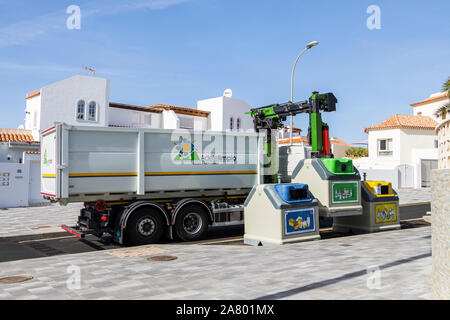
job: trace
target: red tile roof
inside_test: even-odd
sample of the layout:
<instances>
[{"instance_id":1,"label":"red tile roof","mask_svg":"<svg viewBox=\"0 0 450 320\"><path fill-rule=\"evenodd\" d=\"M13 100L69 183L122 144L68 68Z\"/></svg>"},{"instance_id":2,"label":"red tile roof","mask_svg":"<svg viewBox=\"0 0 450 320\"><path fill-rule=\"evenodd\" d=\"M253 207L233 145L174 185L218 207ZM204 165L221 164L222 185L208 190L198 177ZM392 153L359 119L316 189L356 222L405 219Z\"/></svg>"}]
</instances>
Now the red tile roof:
<instances>
[{"instance_id":1,"label":"red tile roof","mask_svg":"<svg viewBox=\"0 0 450 320\"><path fill-rule=\"evenodd\" d=\"M34 143L39 143L39 141L35 141L33 138L31 131L27 130L17 129L4 129L0 128L0 142L13 142Z\"/></svg>"},{"instance_id":2,"label":"red tile roof","mask_svg":"<svg viewBox=\"0 0 450 320\"><path fill-rule=\"evenodd\" d=\"M442 92L442 93L430 96L430 97L422 101L415 103L410 104L410 106L414 107L421 106L426 104L443 100L449 99L448 93L446 92Z\"/></svg>"},{"instance_id":3,"label":"red tile roof","mask_svg":"<svg viewBox=\"0 0 450 320\"><path fill-rule=\"evenodd\" d=\"M352 147L352 146L340 139L336 137L333 137L330 139L330 143L333 145L338 145Z\"/></svg>"},{"instance_id":4,"label":"red tile roof","mask_svg":"<svg viewBox=\"0 0 450 320\"><path fill-rule=\"evenodd\" d=\"M146 107L148 108L160 110L171 110L179 114L191 115L196 116L203 117L207 118L210 114L210 112L206 111L199 110L195 108L181 107L174 106L161 104L160 104L155 105Z\"/></svg>"},{"instance_id":5,"label":"red tile roof","mask_svg":"<svg viewBox=\"0 0 450 320\"><path fill-rule=\"evenodd\" d=\"M40 90L36 90L27 94L25 99L30 99L34 97L39 96L41 94L41 90L39 89Z\"/></svg>"},{"instance_id":6,"label":"red tile roof","mask_svg":"<svg viewBox=\"0 0 450 320\"><path fill-rule=\"evenodd\" d=\"M430 117L426 116L403 115L397 114L393 116L376 125L370 127L366 127L364 131L367 133L372 130L396 129L399 128L409 129L413 129L434 130L438 123Z\"/></svg>"},{"instance_id":7,"label":"red tile roof","mask_svg":"<svg viewBox=\"0 0 450 320\"><path fill-rule=\"evenodd\" d=\"M125 109L132 110L145 112L158 113L162 113L162 110L148 108L146 107L137 106L125 104L111 102L108 107L115 108Z\"/></svg>"},{"instance_id":8,"label":"red tile roof","mask_svg":"<svg viewBox=\"0 0 450 320\"><path fill-rule=\"evenodd\" d=\"M293 128L293 132L301 132L302 130L300 128L294 127ZM288 125L284 125L284 128L288 130L289 130L289 126Z\"/></svg>"},{"instance_id":9,"label":"red tile roof","mask_svg":"<svg viewBox=\"0 0 450 320\"><path fill-rule=\"evenodd\" d=\"M329 142L333 145L341 145L350 147L352 146L346 143L342 140L336 137L332 137ZM308 140L306 136L296 136L298 137L293 137L293 143L308 143ZM279 145L280 144L289 144L290 142L290 138L282 138L278 140Z\"/></svg>"},{"instance_id":10,"label":"red tile roof","mask_svg":"<svg viewBox=\"0 0 450 320\"><path fill-rule=\"evenodd\" d=\"M299 136L295 136L297 137L293 137L293 143L308 143L307 137ZM289 144L290 142L290 138L280 138L282 139L278 139L278 143L281 144Z\"/></svg>"}]
</instances>

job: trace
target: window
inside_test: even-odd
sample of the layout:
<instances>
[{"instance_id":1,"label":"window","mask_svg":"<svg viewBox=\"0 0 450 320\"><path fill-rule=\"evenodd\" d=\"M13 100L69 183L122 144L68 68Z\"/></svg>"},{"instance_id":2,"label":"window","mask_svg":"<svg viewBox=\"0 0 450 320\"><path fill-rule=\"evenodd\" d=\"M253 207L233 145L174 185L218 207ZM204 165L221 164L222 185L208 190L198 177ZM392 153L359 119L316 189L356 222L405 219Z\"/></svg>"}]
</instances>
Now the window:
<instances>
[{"instance_id":1,"label":"window","mask_svg":"<svg viewBox=\"0 0 450 320\"><path fill-rule=\"evenodd\" d=\"M185 117L179 117L180 121L180 128L185 129L194 129L194 120L193 118Z\"/></svg>"},{"instance_id":2,"label":"window","mask_svg":"<svg viewBox=\"0 0 450 320\"><path fill-rule=\"evenodd\" d=\"M238 118L237 119L236 129L239 131L241 128L241 120L242 119Z\"/></svg>"},{"instance_id":3,"label":"window","mask_svg":"<svg viewBox=\"0 0 450 320\"><path fill-rule=\"evenodd\" d=\"M84 117L85 111L85 102L82 100L80 100L77 105L77 120L83 120L86 118Z\"/></svg>"},{"instance_id":4,"label":"window","mask_svg":"<svg viewBox=\"0 0 450 320\"><path fill-rule=\"evenodd\" d=\"M88 120L91 121L95 121L96 119L96 103L92 101L92 102L89 103L88 116Z\"/></svg>"},{"instance_id":5,"label":"window","mask_svg":"<svg viewBox=\"0 0 450 320\"><path fill-rule=\"evenodd\" d=\"M33 123L32 125L33 129L37 129L38 121L38 114L35 110L33 113Z\"/></svg>"},{"instance_id":6,"label":"window","mask_svg":"<svg viewBox=\"0 0 450 320\"><path fill-rule=\"evenodd\" d=\"M378 155L381 156L389 156L393 154L392 147L392 139L382 139L378 140Z\"/></svg>"},{"instance_id":7,"label":"window","mask_svg":"<svg viewBox=\"0 0 450 320\"><path fill-rule=\"evenodd\" d=\"M434 148L438 148L438 140L434 140Z\"/></svg>"},{"instance_id":8,"label":"window","mask_svg":"<svg viewBox=\"0 0 450 320\"><path fill-rule=\"evenodd\" d=\"M233 130L234 128L234 119L232 116L230 119L230 130Z\"/></svg>"}]
</instances>

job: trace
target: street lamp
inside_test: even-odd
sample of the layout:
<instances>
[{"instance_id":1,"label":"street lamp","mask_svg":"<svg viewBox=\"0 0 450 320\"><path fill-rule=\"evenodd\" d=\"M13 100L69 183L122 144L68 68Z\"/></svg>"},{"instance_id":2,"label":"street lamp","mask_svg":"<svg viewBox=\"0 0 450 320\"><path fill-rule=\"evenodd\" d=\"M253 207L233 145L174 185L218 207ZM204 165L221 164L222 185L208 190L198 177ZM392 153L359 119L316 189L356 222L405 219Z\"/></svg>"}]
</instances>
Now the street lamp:
<instances>
[{"instance_id":1,"label":"street lamp","mask_svg":"<svg viewBox=\"0 0 450 320\"><path fill-rule=\"evenodd\" d=\"M313 41L309 43L308 43L305 48L298 56L295 62L292 70L291 79L291 95L290 102L293 103L293 88L294 74L296 66L298 61L305 51L319 44L319 42L317 41ZM291 115L290 118L290 143L292 146L293 142L293 115Z\"/></svg>"}]
</instances>

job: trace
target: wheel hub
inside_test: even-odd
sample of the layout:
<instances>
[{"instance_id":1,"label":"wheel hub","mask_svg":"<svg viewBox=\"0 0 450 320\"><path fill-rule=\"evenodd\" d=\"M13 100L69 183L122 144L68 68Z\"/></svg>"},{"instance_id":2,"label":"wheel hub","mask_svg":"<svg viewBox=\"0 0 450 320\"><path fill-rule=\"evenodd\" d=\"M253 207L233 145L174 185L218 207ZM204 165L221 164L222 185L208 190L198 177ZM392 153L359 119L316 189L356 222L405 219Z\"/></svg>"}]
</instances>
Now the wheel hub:
<instances>
[{"instance_id":1,"label":"wheel hub","mask_svg":"<svg viewBox=\"0 0 450 320\"><path fill-rule=\"evenodd\" d=\"M192 235L197 233L202 227L202 222L203 224L201 217L198 213L192 212L193 213L189 213L184 217L183 224L184 229L187 233Z\"/></svg>"},{"instance_id":2,"label":"wheel hub","mask_svg":"<svg viewBox=\"0 0 450 320\"><path fill-rule=\"evenodd\" d=\"M155 230L156 229L156 225L152 218L145 217L141 219L140 219L137 225L138 232L143 236L148 236L152 234Z\"/></svg>"}]
</instances>

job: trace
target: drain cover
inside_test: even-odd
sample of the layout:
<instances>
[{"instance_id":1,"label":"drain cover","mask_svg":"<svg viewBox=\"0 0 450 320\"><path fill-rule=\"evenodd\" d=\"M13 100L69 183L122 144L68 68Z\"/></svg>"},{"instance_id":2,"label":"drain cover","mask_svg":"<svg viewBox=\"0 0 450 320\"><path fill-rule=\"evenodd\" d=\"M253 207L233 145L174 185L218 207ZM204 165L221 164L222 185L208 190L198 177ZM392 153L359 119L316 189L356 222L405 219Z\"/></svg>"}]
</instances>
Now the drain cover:
<instances>
[{"instance_id":1,"label":"drain cover","mask_svg":"<svg viewBox=\"0 0 450 320\"><path fill-rule=\"evenodd\" d=\"M175 256L156 256L146 259L151 262L166 261L170 261L175 260L178 258Z\"/></svg>"},{"instance_id":2,"label":"drain cover","mask_svg":"<svg viewBox=\"0 0 450 320\"><path fill-rule=\"evenodd\" d=\"M19 283L31 280L33 279L33 277L28 275L24 275L22 276L12 276L8 277L0 278L0 284L10 284Z\"/></svg>"}]
</instances>

